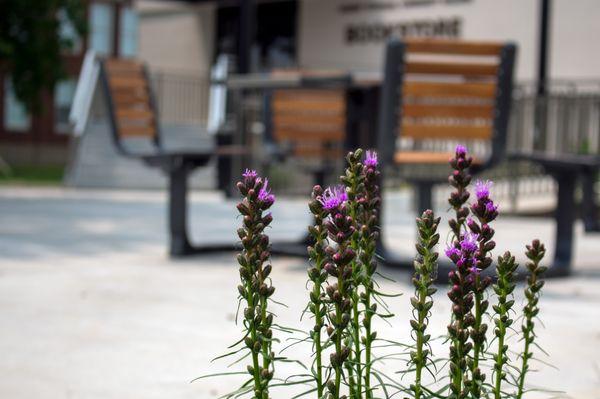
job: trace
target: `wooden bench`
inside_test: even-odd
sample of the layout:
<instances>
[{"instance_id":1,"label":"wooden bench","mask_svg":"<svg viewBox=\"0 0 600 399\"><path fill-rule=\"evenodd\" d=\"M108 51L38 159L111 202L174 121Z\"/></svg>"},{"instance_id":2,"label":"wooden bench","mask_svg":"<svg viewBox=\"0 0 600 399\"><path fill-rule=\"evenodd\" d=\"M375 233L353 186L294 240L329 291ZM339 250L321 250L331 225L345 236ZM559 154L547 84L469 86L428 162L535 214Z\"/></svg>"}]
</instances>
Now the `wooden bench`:
<instances>
[{"instance_id":1,"label":"wooden bench","mask_svg":"<svg viewBox=\"0 0 600 399\"><path fill-rule=\"evenodd\" d=\"M325 178L335 170L335 164L343 158L345 148L347 111L346 106L346 93L344 89L314 88L316 89L294 89L274 90L266 96L265 113L266 139L272 146L272 156L281 159L292 159L301 161L304 168L314 175L315 184L326 185Z\"/></svg>"},{"instance_id":2,"label":"wooden bench","mask_svg":"<svg viewBox=\"0 0 600 399\"><path fill-rule=\"evenodd\" d=\"M470 172L477 173L496 165L505 158L506 136L510 109L516 46L510 43L473 42L426 39L422 40L391 40L387 45L381 99L377 144L381 166L385 172L392 168L401 172L404 178L416 187L416 211L420 214L423 210L432 208L432 187L447 180L449 171L448 164L457 143L466 144L475 160ZM381 244L380 252L385 255L385 247Z\"/></svg>"},{"instance_id":3,"label":"wooden bench","mask_svg":"<svg viewBox=\"0 0 600 399\"><path fill-rule=\"evenodd\" d=\"M169 251L171 255L175 256L214 251L233 250L234 244L195 246L190 242L187 230L187 205L188 177L195 168L206 166L213 157L242 153L241 149L233 147L224 147L202 151L166 151L163 146L157 109L146 67L138 61L122 59L105 59L100 63L100 75L107 102L113 140L118 152L127 157L139 159L150 166L160 168L169 178L169 224L170 242ZM150 150L141 152L132 149L131 144L142 140Z\"/></svg>"}]
</instances>

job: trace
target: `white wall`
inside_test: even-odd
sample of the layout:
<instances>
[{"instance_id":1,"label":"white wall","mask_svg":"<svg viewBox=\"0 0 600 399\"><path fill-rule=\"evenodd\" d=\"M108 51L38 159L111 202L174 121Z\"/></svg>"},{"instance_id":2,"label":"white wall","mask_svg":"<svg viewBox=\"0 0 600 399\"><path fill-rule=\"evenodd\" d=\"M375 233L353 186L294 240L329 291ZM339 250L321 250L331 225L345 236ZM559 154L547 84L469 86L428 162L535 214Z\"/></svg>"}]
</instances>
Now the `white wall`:
<instances>
[{"instance_id":1,"label":"white wall","mask_svg":"<svg viewBox=\"0 0 600 399\"><path fill-rule=\"evenodd\" d=\"M478 40L509 40L518 43L517 80L532 80L536 77L539 9L539 0L467 0L462 3L444 4L443 0L430 4L407 7L403 5L407 0L301 0L299 20L299 65L309 68L333 68L380 71L383 57L383 41L349 44L345 38L347 26L354 24L390 24L460 18L460 38ZM600 78L600 54L595 50L600 47L595 43L600 39L600 0L553 0L550 63L549 67L550 77L569 78ZM350 4L362 6L363 10L359 12L341 12L341 7ZM366 9L368 5L392 3L395 7L382 10Z\"/></svg>"},{"instance_id":2,"label":"white wall","mask_svg":"<svg viewBox=\"0 0 600 399\"><path fill-rule=\"evenodd\" d=\"M185 3L152 1L137 1L137 8L140 15L139 58L147 62L152 70L162 70L172 72L190 73L205 76L209 73L213 56L214 38L216 23L215 7L211 5L194 6Z\"/></svg>"},{"instance_id":3,"label":"white wall","mask_svg":"<svg viewBox=\"0 0 600 399\"><path fill-rule=\"evenodd\" d=\"M600 79L600 0L553 0L551 41L552 45L550 52L550 73L552 77L570 79L576 78L585 79Z\"/></svg>"}]
</instances>

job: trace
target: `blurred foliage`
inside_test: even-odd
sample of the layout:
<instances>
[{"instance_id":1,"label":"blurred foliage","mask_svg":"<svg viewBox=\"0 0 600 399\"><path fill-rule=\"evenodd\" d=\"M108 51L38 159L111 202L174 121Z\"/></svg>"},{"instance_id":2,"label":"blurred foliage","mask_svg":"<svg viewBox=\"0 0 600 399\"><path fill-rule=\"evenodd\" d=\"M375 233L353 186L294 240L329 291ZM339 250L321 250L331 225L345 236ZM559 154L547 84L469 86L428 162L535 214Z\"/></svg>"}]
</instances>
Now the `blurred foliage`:
<instances>
[{"instance_id":1,"label":"blurred foliage","mask_svg":"<svg viewBox=\"0 0 600 399\"><path fill-rule=\"evenodd\" d=\"M60 165L52 165L36 166L31 165L27 166L17 166L13 167L7 172L0 173L0 185L4 184L41 185L53 185L60 184L62 181L64 173L64 166Z\"/></svg>"},{"instance_id":2,"label":"blurred foliage","mask_svg":"<svg viewBox=\"0 0 600 399\"><path fill-rule=\"evenodd\" d=\"M80 37L84 37L86 30L85 4L83 0L0 0L0 70L11 75L13 87L17 98L24 103L28 110L39 113L41 109L40 93L45 89L52 89L59 79L66 77L61 55L72 48L75 44L73 38L61 37L60 32L61 20L66 21L71 24Z\"/></svg>"}]
</instances>

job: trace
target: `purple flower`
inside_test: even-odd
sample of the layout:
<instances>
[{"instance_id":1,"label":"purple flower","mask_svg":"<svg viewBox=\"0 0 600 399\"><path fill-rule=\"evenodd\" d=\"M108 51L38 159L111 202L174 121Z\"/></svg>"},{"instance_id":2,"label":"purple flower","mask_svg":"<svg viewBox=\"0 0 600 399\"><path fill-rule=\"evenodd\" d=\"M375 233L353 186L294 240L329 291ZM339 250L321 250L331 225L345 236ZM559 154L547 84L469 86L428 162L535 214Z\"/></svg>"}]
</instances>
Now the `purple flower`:
<instances>
[{"instance_id":1,"label":"purple flower","mask_svg":"<svg viewBox=\"0 0 600 399\"><path fill-rule=\"evenodd\" d=\"M268 179L265 178L264 183L259 191L258 198L261 201L265 203L272 204L273 204L275 200L275 196L271 192L270 188L268 186ZM253 171L249 171L254 173L255 175L256 173L257 172Z\"/></svg>"},{"instance_id":2,"label":"purple flower","mask_svg":"<svg viewBox=\"0 0 600 399\"><path fill-rule=\"evenodd\" d=\"M453 247L448 247L445 251L446 256L451 259L454 257L458 257L460 256L460 252L457 248Z\"/></svg>"},{"instance_id":3,"label":"purple flower","mask_svg":"<svg viewBox=\"0 0 600 399\"><path fill-rule=\"evenodd\" d=\"M347 201L348 197L344 186L339 185L332 188L331 187L326 189L321 197L318 199L321 203L325 209L330 211L340 206L343 202Z\"/></svg>"},{"instance_id":4,"label":"purple flower","mask_svg":"<svg viewBox=\"0 0 600 399\"><path fill-rule=\"evenodd\" d=\"M245 178L255 178L257 177L257 173L255 170L251 170L246 168L244 173L241 175Z\"/></svg>"},{"instance_id":5,"label":"purple flower","mask_svg":"<svg viewBox=\"0 0 600 399\"><path fill-rule=\"evenodd\" d=\"M378 159L377 152L368 150L367 152L366 150L366 156L364 161L363 162L364 165L369 167L373 167L374 168L378 166Z\"/></svg>"},{"instance_id":6,"label":"purple flower","mask_svg":"<svg viewBox=\"0 0 600 399\"><path fill-rule=\"evenodd\" d=\"M488 180L484 182L480 180L478 180L475 184L475 192L478 199L485 199L489 198L490 192L490 190L493 184L494 183Z\"/></svg>"},{"instance_id":7,"label":"purple flower","mask_svg":"<svg viewBox=\"0 0 600 399\"><path fill-rule=\"evenodd\" d=\"M460 144L456 146L455 152L457 157L465 157L467 152L467 148L463 145Z\"/></svg>"},{"instance_id":8,"label":"purple flower","mask_svg":"<svg viewBox=\"0 0 600 399\"><path fill-rule=\"evenodd\" d=\"M462 239L460 243L462 253L472 253L476 251L478 247L478 238L479 238L478 234L467 232L462 237Z\"/></svg>"},{"instance_id":9,"label":"purple flower","mask_svg":"<svg viewBox=\"0 0 600 399\"><path fill-rule=\"evenodd\" d=\"M486 203L485 208L486 206L486 211L491 214L497 212L498 206L493 203L494 202L490 200L490 201Z\"/></svg>"},{"instance_id":10,"label":"purple flower","mask_svg":"<svg viewBox=\"0 0 600 399\"><path fill-rule=\"evenodd\" d=\"M245 184L249 186L252 186L258 176L256 170L245 169L244 173L242 175Z\"/></svg>"}]
</instances>

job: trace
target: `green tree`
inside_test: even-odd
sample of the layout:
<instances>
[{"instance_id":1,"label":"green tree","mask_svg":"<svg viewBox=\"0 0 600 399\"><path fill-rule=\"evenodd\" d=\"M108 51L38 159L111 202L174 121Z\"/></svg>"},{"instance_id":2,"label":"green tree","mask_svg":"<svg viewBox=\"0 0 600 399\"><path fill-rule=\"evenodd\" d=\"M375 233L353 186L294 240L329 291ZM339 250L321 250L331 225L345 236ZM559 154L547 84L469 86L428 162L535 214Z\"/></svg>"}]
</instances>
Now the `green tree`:
<instances>
[{"instance_id":1,"label":"green tree","mask_svg":"<svg viewBox=\"0 0 600 399\"><path fill-rule=\"evenodd\" d=\"M57 82L66 76L62 58L62 54L72 48L75 44L73 38L61 34L61 23L70 23L76 33L82 38L86 30L85 6L82 0L0 0L0 71L4 74L10 74L16 97L32 112L41 112L40 93L45 89L52 89Z\"/></svg>"}]
</instances>

